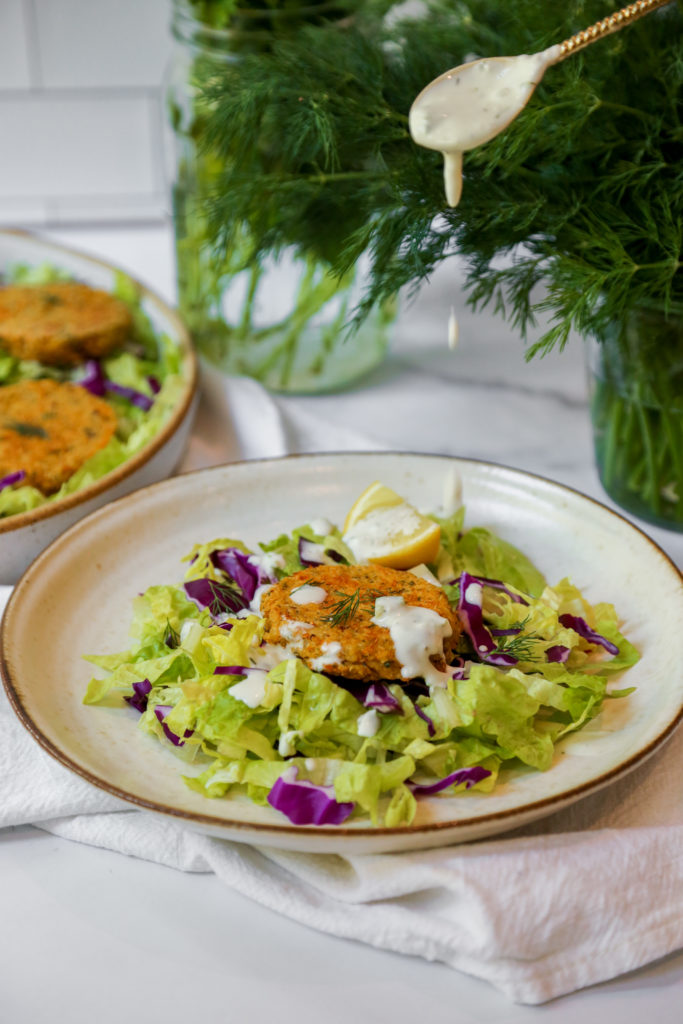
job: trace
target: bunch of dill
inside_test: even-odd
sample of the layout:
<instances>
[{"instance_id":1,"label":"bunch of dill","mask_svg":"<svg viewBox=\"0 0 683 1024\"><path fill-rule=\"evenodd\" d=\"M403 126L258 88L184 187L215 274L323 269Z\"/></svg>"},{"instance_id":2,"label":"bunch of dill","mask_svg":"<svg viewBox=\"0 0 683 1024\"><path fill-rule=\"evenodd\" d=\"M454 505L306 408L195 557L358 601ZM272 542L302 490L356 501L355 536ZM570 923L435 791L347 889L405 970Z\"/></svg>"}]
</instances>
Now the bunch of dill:
<instances>
[{"instance_id":1,"label":"bunch of dill","mask_svg":"<svg viewBox=\"0 0 683 1024\"><path fill-rule=\"evenodd\" d=\"M210 115L204 145L223 160L224 171L206 199L210 242L217 254L228 253L246 224L253 240L252 261L288 248L326 260L340 276L366 251L372 260L367 286L353 323L357 326L375 303L400 291L412 293L456 249L468 259L468 296L476 307L491 303L524 333L541 307L552 314L551 327L528 353L564 345L572 326L586 334L644 304L666 309L683 302L683 277L680 272L683 237L683 23L680 0L549 69L527 107L501 136L465 156L465 183L460 205L452 211L445 205L440 155L415 146L408 135L407 114L414 97L432 78L472 57L537 52L618 9L622 0L429 0L421 16L408 21L385 11L393 5L368 0L351 20L301 28L295 37L274 42L271 52L250 56L202 84ZM531 288L542 279L548 286L543 299L535 306Z\"/></svg>"},{"instance_id":2,"label":"bunch of dill","mask_svg":"<svg viewBox=\"0 0 683 1024\"><path fill-rule=\"evenodd\" d=\"M345 18L363 6L364 0L175 0L176 4L187 10L197 22L211 29L241 32L266 30L277 35L282 31L288 33L306 24L316 25ZM392 6L391 0L387 0L383 5L386 10Z\"/></svg>"}]
</instances>

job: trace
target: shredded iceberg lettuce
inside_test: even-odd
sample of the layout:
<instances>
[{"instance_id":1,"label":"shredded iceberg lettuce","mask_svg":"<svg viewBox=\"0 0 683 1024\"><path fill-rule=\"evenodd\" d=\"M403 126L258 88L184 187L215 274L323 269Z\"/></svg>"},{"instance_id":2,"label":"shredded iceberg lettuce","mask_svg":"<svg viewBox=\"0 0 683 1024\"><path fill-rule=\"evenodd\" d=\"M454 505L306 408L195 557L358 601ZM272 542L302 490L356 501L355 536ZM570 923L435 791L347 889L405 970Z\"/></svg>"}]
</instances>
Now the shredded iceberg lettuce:
<instances>
[{"instance_id":1,"label":"shredded iceberg lettuce","mask_svg":"<svg viewBox=\"0 0 683 1024\"><path fill-rule=\"evenodd\" d=\"M30 511L46 503L51 503L87 487L135 455L157 435L177 406L184 387L181 371L181 356L177 345L166 335L157 333L143 309L138 288L130 278L118 271L112 293L128 305L134 324L129 350L117 352L101 361L100 370L113 389L105 397L117 414L117 430L107 445L88 459L55 493L47 496L35 487L21 483L0 490L0 518ZM79 383L84 376L83 365L66 369L48 366L31 360L21 360L5 353L0 346L0 386L26 380L46 377ZM11 283L40 284L69 279L69 275L48 264L35 267L16 265L7 276ZM139 395L138 404L126 398L126 394Z\"/></svg>"},{"instance_id":2,"label":"shredded iceberg lettuce","mask_svg":"<svg viewBox=\"0 0 683 1024\"><path fill-rule=\"evenodd\" d=\"M91 679L84 701L89 704L128 707L143 729L186 762L185 783L211 800L244 793L259 804L270 804L298 824L336 825L363 817L388 828L412 822L419 799L490 792L506 769L521 765L544 772L552 767L557 740L596 717L606 699L631 692L607 693L607 678L635 664L639 654L621 632L613 605L589 603L566 578L551 587L526 556L487 530L464 528L464 511L441 521L442 546L434 572L440 569L445 591L456 608L462 604L461 583L477 579L471 595L490 643L482 653L464 630L447 687L380 681L370 686L327 676L287 652L273 665L263 644L264 622L251 603L259 580L267 585L302 568L299 539L303 538L352 562L338 529L324 537L303 526L262 545L258 555L238 540L222 538L192 548L184 584L152 587L133 600L132 648L121 653L88 657L107 677ZM240 612L234 613L226 601L196 600L197 587L222 588ZM378 728L369 737L359 724L370 708Z\"/></svg>"}]
</instances>

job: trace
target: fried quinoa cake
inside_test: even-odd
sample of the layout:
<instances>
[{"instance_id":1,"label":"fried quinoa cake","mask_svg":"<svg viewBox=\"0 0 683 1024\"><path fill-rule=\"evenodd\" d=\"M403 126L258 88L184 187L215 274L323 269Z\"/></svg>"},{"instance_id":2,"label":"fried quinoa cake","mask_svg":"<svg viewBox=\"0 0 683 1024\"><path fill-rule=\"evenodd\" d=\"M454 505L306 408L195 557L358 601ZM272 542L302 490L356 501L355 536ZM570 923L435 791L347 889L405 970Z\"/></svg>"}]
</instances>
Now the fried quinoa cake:
<instances>
[{"instance_id":1,"label":"fried quinoa cake","mask_svg":"<svg viewBox=\"0 0 683 1024\"><path fill-rule=\"evenodd\" d=\"M56 282L44 285L12 285L0 289L0 346L17 358L37 361L52 366L74 366L89 358L102 358L123 344L132 329L132 316L127 306L114 296L84 284L69 282Z\"/></svg>"},{"instance_id":2,"label":"fried quinoa cake","mask_svg":"<svg viewBox=\"0 0 683 1024\"><path fill-rule=\"evenodd\" d=\"M269 643L287 646L313 670L330 672L350 679L368 682L382 678L405 682L389 630L372 622L377 597L401 596L406 604L433 610L450 624L453 633L443 641L443 656L430 659L435 668L444 671L460 633L460 622L442 590L412 573L374 565L323 565L298 572L282 580L262 596L261 609L265 622L264 640ZM326 596L318 603L298 603L292 596L293 592L306 586L321 589Z\"/></svg>"},{"instance_id":3,"label":"fried quinoa cake","mask_svg":"<svg viewBox=\"0 0 683 1024\"><path fill-rule=\"evenodd\" d=\"M75 384L57 382L49 379L23 381L0 388L0 477L19 470L25 470L27 482L46 495L53 493L91 456L107 445L114 433L117 423L115 411L105 401L92 395L84 388Z\"/></svg>"}]
</instances>

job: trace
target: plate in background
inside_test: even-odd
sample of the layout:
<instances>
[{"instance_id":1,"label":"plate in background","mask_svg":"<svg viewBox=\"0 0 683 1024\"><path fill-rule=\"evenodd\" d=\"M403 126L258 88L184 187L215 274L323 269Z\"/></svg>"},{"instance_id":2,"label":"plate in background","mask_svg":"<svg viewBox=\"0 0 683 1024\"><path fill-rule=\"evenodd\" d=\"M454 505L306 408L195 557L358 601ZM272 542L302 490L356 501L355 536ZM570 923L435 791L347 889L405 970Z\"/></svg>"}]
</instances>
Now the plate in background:
<instances>
[{"instance_id":1,"label":"plate in background","mask_svg":"<svg viewBox=\"0 0 683 1024\"><path fill-rule=\"evenodd\" d=\"M109 501L168 476L179 463L189 438L197 399L197 361L188 332L176 311L147 287L131 278L140 290L142 307L157 332L167 334L182 353L181 372L184 383L176 407L161 429L140 451L90 485L60 499L49 502L27 512L0 518L0 583L13 583L38 553L57 536L78 520ZM78 280L97 288L112 291L119 268L108 263L22 231L0 230L0 276L13 264L23 263L33 266L49 263L71 274Z\"/></svg>"}]
</instances>

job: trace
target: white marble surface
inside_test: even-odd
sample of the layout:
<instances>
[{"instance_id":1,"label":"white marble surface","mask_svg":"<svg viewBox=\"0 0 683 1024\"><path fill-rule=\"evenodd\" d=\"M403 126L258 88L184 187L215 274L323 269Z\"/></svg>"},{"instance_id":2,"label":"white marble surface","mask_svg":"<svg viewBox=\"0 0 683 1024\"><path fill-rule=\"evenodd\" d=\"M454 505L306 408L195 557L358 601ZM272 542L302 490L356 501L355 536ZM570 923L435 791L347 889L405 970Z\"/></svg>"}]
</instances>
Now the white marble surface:
<instances>
[{"instance_id":1,"label":"white marble surface","mask_svg":"<svg viewBox=\"0 0 683 1024\"><path fill-rule=\"evenodd\" d=\"M158 1019L174 1024L197 1014L262 1021L276 1014L279 1024L360 1020L409 1024L419 1015L434 1022L529 1022L542 1016L564 1024L607 1017L634 1024L652 1016L662 1022L679 1021L683 979L683 954L674 955L632 974L537 1008L515 1006L484 984L440 966L385 953L311 932L252 904L221 886L213 876L184 874L91 847L78 846L29 828L6 831L0 838L0 896L7 938L0 961L0 1017L21 1024L43 1021L61 1004L71 1022ZM389 360L358 388L334 396L278 399L294 448L384 447L443 452L492 460L546 475L605 501L592 462L582 355L578 342L561 356L525 365L521 342L498 321L474 318L459 306L457 271L441 273L402 318ZM164 227L61 231L51 237L117 261L170 298L174 294L170 233ZM235 437L202 417L185 464L187 468L235 455ZM454 354L446 349L445 326L450 303L460 310L461 342ZM648 530L680 565L683 561L683 538L663 531Z\"/></svg>"}]
</instances>

